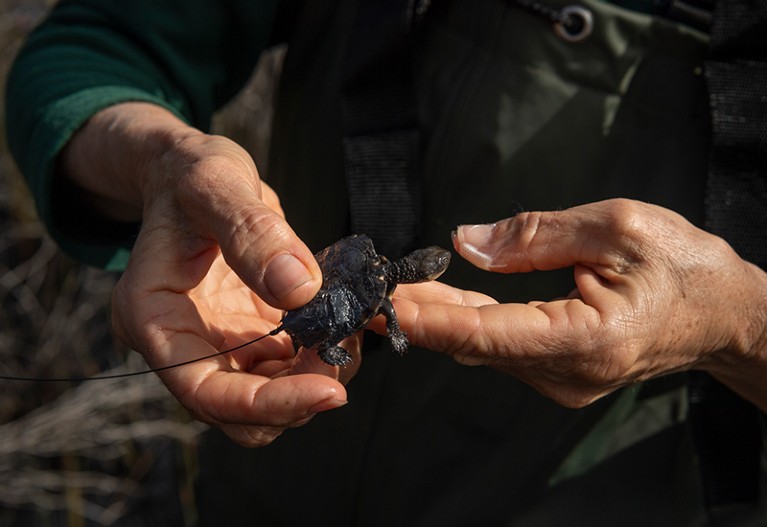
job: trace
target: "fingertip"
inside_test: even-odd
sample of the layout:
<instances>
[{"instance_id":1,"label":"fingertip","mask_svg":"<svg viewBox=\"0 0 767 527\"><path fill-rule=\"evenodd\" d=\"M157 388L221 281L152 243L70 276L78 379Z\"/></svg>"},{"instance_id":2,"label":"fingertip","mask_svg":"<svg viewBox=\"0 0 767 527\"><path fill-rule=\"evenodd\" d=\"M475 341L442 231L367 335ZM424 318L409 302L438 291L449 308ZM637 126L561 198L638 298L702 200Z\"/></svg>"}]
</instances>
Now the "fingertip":
<instances>
[{"instance_id":1,"label":"fingertip","mask_svg":"<svg viewBox=\"0 0 767 527\"><path fill-rule=\"evenodd\" d=\"M316 404L310 408L309 413L314 414L318 413L332 410L340 408L348 404L348 400L345 398L334 397L330 397Z\"/></svg>"},{"instance_id":2,"label":"fingertip","mask_svg":"<svg viewBox=\"0 0 767 527\"><path fill-rule=\"evenodd\" d=\"M198 417L207 422L218 424L236 424L252 426L289 427L319 412L341 407L347 403L347 393L342 384L335 380L320 374L289 375L271 379L240 372L215 372L192 393L194 400L186 400L186 408L196 408Z\"/></svg>"},{"instance_id":3,"label":"fingertip","mask_svg":"<svg viewBox=\"0 0 767 527\"><path fill-rule=\"evenodd\" d=\"M453 233L453 243L456 250L463 258L473 265L482 269L488 270L492 270L496 267L494 263L494 252L492 246L496 224L478 224L474 225L459 225Z\"/></svg>"},{"instance_id":4,"label":"fingertip","mask_svg":"<svg viewBox=\"0 0 767 527\"><path fill-rule=\"evenodd\" d=\"M292 393L296 394L298 402L296 409L300 406L304 408L304 415L310 415L335 409L345 406L348 402L346 389L339 381L321 373L294 374L284 378L282 382L293 385Z\"/></svg>"}]
</instances>

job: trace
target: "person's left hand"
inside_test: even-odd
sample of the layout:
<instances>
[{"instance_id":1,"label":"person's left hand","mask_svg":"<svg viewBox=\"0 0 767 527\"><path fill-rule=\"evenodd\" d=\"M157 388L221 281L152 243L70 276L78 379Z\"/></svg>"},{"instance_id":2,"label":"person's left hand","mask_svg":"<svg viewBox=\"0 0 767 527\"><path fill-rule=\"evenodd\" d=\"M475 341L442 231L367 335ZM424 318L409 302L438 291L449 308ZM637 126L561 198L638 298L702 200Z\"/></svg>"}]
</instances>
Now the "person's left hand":
<instances>
[{"instance_id":1,"label":"person's left hand","mask_svg":"<svg viewBox=\"0 0 767 527\"><path fill-rule=\"evenodd\" d=\"M491 272L512 273L573 267L576 288L567 298L526 304L499 304L489 296L434 283L398 287L394 302L402 326L413 344L449 354L464 365L488 365L514 375L556 401L568 407L581 407L622 386L669 373L696 368L707 370L762 407L767 408L767 314L767 276L756 267L742 260L723 240L694 227L679 215L662 208L628 200L612 200L556 212L524 213L492 225L460 226L453 237L456 250L473 264Z\"/></svg>"}]
</instances>

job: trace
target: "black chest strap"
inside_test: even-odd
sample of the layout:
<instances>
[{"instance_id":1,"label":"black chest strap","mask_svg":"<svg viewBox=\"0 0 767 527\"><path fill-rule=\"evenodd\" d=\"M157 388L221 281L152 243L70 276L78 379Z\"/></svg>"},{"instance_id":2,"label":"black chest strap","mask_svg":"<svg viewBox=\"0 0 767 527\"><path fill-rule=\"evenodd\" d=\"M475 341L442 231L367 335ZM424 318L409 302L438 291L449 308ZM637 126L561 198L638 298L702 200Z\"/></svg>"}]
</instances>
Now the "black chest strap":
<instances>
[{"instance_id":1,"label":"black chest strap","mask_svg":"<svg viewBox=\"0 0 767 527\"><path fill-rule=\"evenodd\" d=\"M347 46L342 94L345 166L350 205L351 229L354 233L366 234L373 240L378 252L393 259L414 248L420 230L421 214L421 189L419 173L419 137L415 104L413 76L413 32L425 4L411 0L362 0L357 3L356 20Z\"/></svg>"},{"instance_id":2,"label":"black chest strap","mask_svg":"<svg viewBox=\"0 0 767 527\"><path fill-rule=\"evenodd\" d=\"M726 239L743 258L767 270L767 125L767 3L759 0L719 0L714 11L709 57L705 66L712 111L712 140L706 209L708 230ZM752 504L758 501L760 473L761 427L757 409L706 374L692 373L690 387L690 418L700 459L705 496L710 509L733 504Z\"/></svg>"}]
</instances>

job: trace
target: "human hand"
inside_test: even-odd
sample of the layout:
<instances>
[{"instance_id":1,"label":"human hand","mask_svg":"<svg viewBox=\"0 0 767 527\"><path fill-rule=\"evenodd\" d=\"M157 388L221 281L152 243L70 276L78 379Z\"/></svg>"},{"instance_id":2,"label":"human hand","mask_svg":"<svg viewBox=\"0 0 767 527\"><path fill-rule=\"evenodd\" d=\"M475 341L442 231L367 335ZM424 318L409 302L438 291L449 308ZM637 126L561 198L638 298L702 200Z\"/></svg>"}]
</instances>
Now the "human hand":
<instances>
[{"instance_id":1,"label":"human hand","mask_svg":"<svg viewBox=\"0 0 767 527\"><path fill-rule=\"evenodd\" d=\"M401 323L413 344L452 355L458 362L469 365L488 365L516 376L561 404L571 407L581 407L622 386L670 373L694 368L707 370L762 407L767 409L767 392L763 380L767 370L767 280L763 271L740 259L724 241L692 226L683 217L663 208L627 200L611 200L557 212L524 213L492 225L459 227L454 237L455 250L472 263L491 272L512 273L573 267L576 288L567 298L526 304L500 304L484 295L435 283L399 287L394 301Z\"/></svg>"},{"instance_id":2,"label":"human hand","mask_svg":"<svg viewBox=\"0 0 767 527\"><path fill-rule=\"evenodd\" d=\"M277 327L283 309L298 307L313 297L322 282L314 257L285 222L276 194L260 179L250 156L232 141L193 130L160 109L140 104L115 106L92 120L73 142L65 158L68 173L79 176L87 189L88 172L78 172L82 158L89 159L89 169L116 175L115 187L127 188L121 213L140 204L142 226L128 265L113 295L113 324L117 336L143 355L153 369L227 350ZM353 367L342 370L323 364L312 351L295 356L289 337L281 334L235 352L158 373L170 390L196 419L221 427L234 441L247 446L265 445L287 428L306 423L315 413L345 405L346 393L343 384L354 372ZM110 152L108 160L93 159L93 153ZM344 346L359 350L354 341Z\"/></svg>"}]
</instances>

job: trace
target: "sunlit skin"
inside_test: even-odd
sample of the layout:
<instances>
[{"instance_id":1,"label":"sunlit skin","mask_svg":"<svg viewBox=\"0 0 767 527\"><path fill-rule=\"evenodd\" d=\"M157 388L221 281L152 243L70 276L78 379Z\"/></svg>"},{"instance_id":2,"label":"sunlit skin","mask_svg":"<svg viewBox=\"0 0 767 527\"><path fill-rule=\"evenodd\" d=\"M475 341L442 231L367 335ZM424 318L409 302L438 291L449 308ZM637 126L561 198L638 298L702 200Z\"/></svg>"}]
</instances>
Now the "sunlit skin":
<instances>
[{"instance_id":1,"label":"sunlit skin","mask_svg":"<svg viewBox=\"0 0 767 527\"><path fill-rule=\"evenodd\" d=\"M499 304L491 297L438 284L399 288L394 302L401 324L414 344L448 353L464 365L488 365L516 376L564 406L580 407L620 387L669 373L691 369L707 370L763 409L767 409L767 386L763 381L767 368L767 282L764 272L739 258L725 242L689 224L684 218L666 209L629 200L612 200L557 212L527 213L486 226L461 226L453 237L456 250L474 264L491 272L512 273L573 267L577 288L561 299L525 304Z\"/></svg>"},{"instance_id":2,"label":"sunlit skin","mask_svg":"<svg viewBox=\"0 0 767 527\"><path fill-rule=\"evenodd\" d=\"M312 254L285 223L276 193L259 180L253 161L239 146L224 138L206 135L189 128L164 110L145 104L125 104L101 113L77 134L63 155L66 174L78 174L95 185L94 200L106 212L125 220L143 217L143 224L129 264L113 294L113 323L117 336L143 355L151 367L160 367L227 349L276 327L283 310L301 305L311 298L322 283L320 273ZM248 446L266 445L287 428L304 425L315 413L340 407L346 403L344 383L353 375L360 360L343 370L323 364L313 351L296 356L288 336L281 334L234 353L159 373L164 383L194 417L219 427L238 443ZM306 274L285 288L282 276L271 277L276 284L267 283L270 261L290 253L306 267ZM355 338L342 345L358 358L360 345ZM101 175L112 172L116 182L106 185ZM97 198L105 191L110 207ZM114 156L97 156L92 153L114 151Z\"/></svg>"},{"instance_id":3,"label":"sunlit skin","mask_svg":"<svg viewBox=\"0 0 767 527\"><path fill-rule=\"evenodd\" d=\"M709 371L747 398L767 410L767 278L762 271L740 259L725 242L698 229L668 210L628 200L614 200L557 212L526 213L490 226L463 226L456 231L455 246L460 255L489 272L513 273L573 266L577 288L567 299L527 304L499 304L486 295L434 283L398 286L393 303L411 344L449 354L462 364L489 365L516 376L565 406L580 407L623 385L694 367ZM142 102L113 106L97 114L76 134L63 153L60 174L89 192L93 208L114 219L143 221L128 267L115 289L112 318L117 335L157 368L230 348L275 328L283 311L306 304L321 286L320 272L311 252L285 221L276 194L261 181L251 157L232 141L194 130L163 109ZM340 369L323 364L312 351L294 356L288 336L281 334L230 354L159 373L169 389L196 418L217 426L243 446L267 445L287 428L303 425L316 413L341 407L348 400L344 386L360 366L359 337L342 345L355 355L353 365ZM383 318L378 316L372 328L384 334Z\"/></svg>"}]
</instances>

